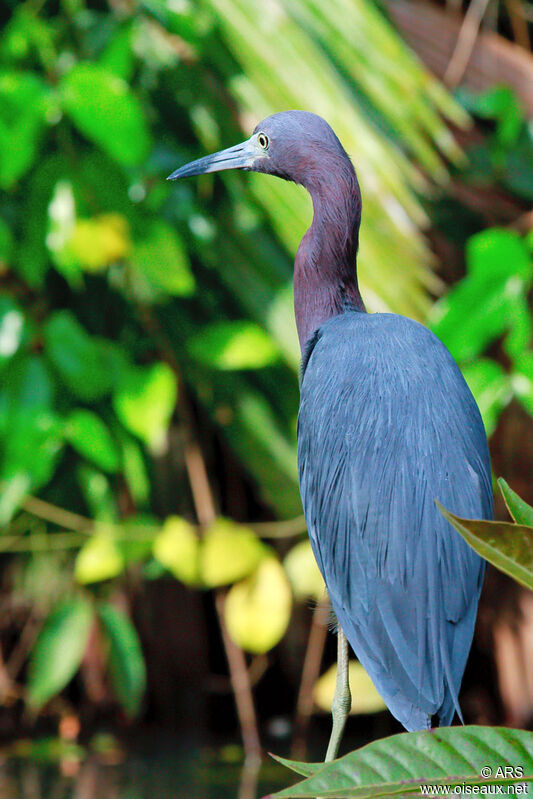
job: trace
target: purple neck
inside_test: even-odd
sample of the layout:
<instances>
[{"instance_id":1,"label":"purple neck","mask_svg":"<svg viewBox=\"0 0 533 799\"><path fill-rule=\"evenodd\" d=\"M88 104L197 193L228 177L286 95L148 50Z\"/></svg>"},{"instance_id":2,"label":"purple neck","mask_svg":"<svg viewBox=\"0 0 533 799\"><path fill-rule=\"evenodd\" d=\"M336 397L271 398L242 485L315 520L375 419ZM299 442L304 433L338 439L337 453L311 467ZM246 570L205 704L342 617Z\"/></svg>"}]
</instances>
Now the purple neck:
<instances>
[{"instance_id":1,"label":"purple neck","mask_svg":"<svg viewBox=\"0 0 533 799\"><path fill-rule=\"evenodd\" d=\"M295 260L294 279L294 295L296 322L302 353L307 341L318 327L328 319L349 310L365 310L358 287L356 263L361 206L360 191L352 164L347 156L339 165L339 158L330 164L322 163L320 173L315 181L306 181L305 185L312 197L314 212L313 222L301 241Z\"/></svg>"}]
</instances>

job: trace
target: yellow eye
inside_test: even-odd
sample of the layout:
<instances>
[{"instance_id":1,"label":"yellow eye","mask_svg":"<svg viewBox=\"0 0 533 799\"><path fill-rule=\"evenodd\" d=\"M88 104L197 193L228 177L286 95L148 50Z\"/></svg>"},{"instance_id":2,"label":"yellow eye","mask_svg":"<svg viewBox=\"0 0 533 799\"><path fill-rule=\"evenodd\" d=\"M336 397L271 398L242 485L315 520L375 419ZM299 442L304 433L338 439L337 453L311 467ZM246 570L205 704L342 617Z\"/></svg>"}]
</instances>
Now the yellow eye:
<instances>
[{"instance_id":1,"label":"yellow eye","mask_svg":"<svg viewBox=\"0 0 533 799\"><path fill-rule=\"evenodd\" d=\"M269 145L269 140L265 133L259 133L258 136L258 142L261 148L265 150L268 149Z\"/></svg>"}]
</instances>

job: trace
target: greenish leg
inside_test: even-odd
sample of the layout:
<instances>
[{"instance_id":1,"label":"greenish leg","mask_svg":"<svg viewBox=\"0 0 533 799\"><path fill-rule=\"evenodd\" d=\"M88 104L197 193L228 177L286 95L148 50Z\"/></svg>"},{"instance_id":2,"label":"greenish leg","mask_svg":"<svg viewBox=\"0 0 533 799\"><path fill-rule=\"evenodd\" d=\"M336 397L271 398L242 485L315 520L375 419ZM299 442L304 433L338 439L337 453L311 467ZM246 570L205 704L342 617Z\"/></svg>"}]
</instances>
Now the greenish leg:
<instances>
[{"instance_id":1,"label":"greenish leg","mask_svg":"<svg viewBox=\"0 0 533 799\"><path fill-rule=\"evenodd\" d=\"M337 756L346 721L351 708L352 701L349 683L349 657L347 640L339 624L338 631L337 671L335 691L332 706L332 730L325 759L325 763L334 760Z\"/></svg>"}]
</instances>

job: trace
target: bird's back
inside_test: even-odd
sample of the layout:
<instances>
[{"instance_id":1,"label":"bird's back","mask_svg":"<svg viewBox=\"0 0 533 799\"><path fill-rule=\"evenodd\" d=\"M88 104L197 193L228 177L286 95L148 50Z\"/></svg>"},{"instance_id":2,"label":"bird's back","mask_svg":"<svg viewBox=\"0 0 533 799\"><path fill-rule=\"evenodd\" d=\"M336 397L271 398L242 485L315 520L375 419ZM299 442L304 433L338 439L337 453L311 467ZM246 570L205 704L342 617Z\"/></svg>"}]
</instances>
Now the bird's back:
<instances>
[{"instance_id":1,"label":"bird's back","mask_svg":"<svg viewBox=\"0 0 533 799\"><path fill-rule=\"evenodd\" d=\"M477 405L449 352L429 330L411 320L395 315L352 312L331 318L320 327L310 343L303 365L298 441L301 494L311 542L337 617L352 647L394 715L410 730L428 727L435 713L443 724L450 724L457 705L457 696L473 634L484 564L439 512L434 500L461 517L491 518L492 496L488 445Z\"/></svg>"}]
</instances>

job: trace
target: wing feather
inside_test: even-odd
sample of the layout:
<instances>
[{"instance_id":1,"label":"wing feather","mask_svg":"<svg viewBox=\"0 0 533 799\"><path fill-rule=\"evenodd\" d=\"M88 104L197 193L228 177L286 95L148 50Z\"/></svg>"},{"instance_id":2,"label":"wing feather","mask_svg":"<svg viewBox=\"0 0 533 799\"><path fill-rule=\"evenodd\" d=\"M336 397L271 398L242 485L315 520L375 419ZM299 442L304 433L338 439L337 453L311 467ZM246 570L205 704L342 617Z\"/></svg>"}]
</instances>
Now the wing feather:
<instances>
[{"instance_id":1,"label":"wing feather","mask_svg":"<svg viewBox=\"0 0 533 799\"><path fill-rule=\"evenodd\" d=\"M354 312L333 318L320 328L308 355L302 379L298 435L300 486L311 542L337 616L353 648L392 711L409 730L428 726L432 715L439 712L442 724L451 722L472 637L483 573L483 562L439 513L435 498L454 513L467 517L490 518L492 514L490 467L486 437L475 401L448 351L426 328L402 317L386 314L368 315Z\"/></svg>"}]
</instances>

